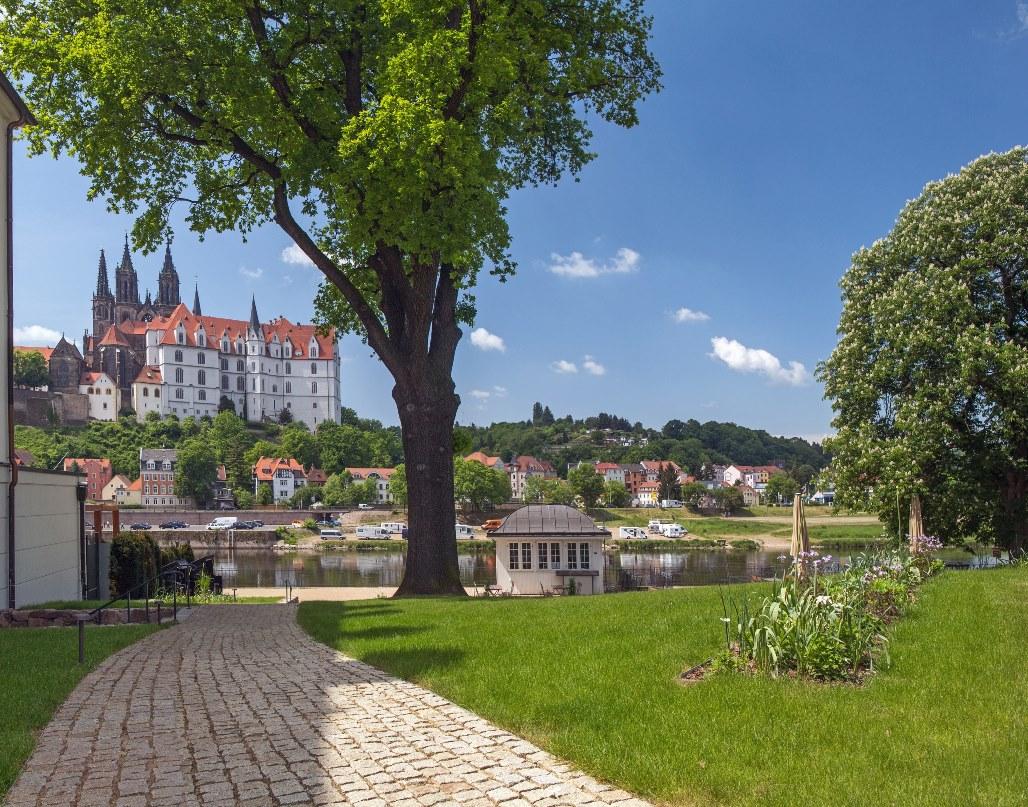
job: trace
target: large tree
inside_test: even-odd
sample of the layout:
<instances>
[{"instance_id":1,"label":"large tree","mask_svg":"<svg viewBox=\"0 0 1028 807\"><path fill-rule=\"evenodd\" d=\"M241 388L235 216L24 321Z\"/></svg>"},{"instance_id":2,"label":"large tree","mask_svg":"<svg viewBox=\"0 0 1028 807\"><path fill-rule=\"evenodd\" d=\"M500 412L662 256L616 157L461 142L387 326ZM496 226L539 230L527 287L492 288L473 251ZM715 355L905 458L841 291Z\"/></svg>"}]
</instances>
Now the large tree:
<instances>
[{"instance_id":1,"label":"large tree","mask_svg":"<svg viewBox=\"0 0 1028 807\"><path fill-rule=\"evenodd\" d=\"M48 366L42 354L33 350L15 350L13 355L14 369L14 382L17 386L34 388L48 386L50 382Z\"/></svg>"},{"instance_id":2,"label":"large tree","mask_svg":"<svg viewBox=\"0 0 1028 807\"><path fill-rule=\"evenodd\" d=\"M605 489L605 478L596 472L595 466L589 463L582 463L569 471L567 481L576 495L581 498L586 508L594 507L599 499L603 494Z\"/></svg>"},{"instance_id":3,"label":"large tree","mask_svg":"<svg viewBox=\"0 0 1028 807\"><path fill-rule=\"evenodd\" d=\"M651 25L641 0L276 0L86 3L73 0L2 1L0 63L17 78L40 123L27 131L32 152L74 153L91 181L90 196L106 198L111 209L137 213L132 237L143 248L155 249L168 234L171 207L182 201L192 230L252 230L268 222L275 222L326 278L317 300L321 323L361 334L392 376L403 437L410 499L410 543L400 594L461 593L454 532L452 428L459 403L451 373L462 324L474 321L473 290L482 267L503 280L514 271L504 200L518 187L556 181L591 161L592 121L634 126L639 101L659 86L659 68L647 48Z\"/></svg>"},{"instance_id":4,"label":"large tree","mask_svg":"<svg viewBox=\"0 0 1028 807\"><path fill-rule=\"evenodd\" d=\"M957 174L931 184L903 210L888 236L855 254L842 283L844 306L839 328L840 343L819 371L834 409L837 434L827 442L838 503L875 509L887 525L904 524L910 496L921 495L927 530L941 537L975 536L997 540L1014 551L1028 546L1028 149L1020 148L978 159Z\"/></svg>"},{"instance_id":5,"label":"large tree","mask_svg":"<svg viewBox=\"0 0 1028 807\"><path fill-rule=\"evenodd\" d=\"M217 459L211 446L203 438L193 437L184 442L178 450L176 461L175 494L179 497L192 497L196 502L198 507L205 508L212 495L214 483L217 479Z\"/></svg>"}]
</instances>

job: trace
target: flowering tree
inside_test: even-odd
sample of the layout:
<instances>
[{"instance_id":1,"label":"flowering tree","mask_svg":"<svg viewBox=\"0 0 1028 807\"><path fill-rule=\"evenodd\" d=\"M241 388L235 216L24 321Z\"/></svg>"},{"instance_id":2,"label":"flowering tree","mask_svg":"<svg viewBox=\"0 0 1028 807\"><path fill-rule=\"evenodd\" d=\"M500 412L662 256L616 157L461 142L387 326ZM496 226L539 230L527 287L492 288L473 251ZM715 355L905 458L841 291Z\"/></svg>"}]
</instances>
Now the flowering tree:
<instances>
[{"instance_id":1,"label":"flowering tree","mask_svg":"<svg viewBox=\"0 0 1028 807\"><path fill-rule=\"evenodd\" d=\"M924 502L926 527L940 538L973 535L994 539L1014 550L1028 546L1028 149L981 157L953 176L931 184L902 211L890 235L855 254L842 283L844 307L839 327L840 343L818 371L834 410L837 435L827 442L838 503L875 509L889 526L906 520L900 509L918 492Z\"/></svg>"},{"instance_id":2,"label":"flowering tree","mask_svg":"<svg viewBox=\"0 0 1028 807\"><path fill-rule=\"evenodd\" d=\"M91 181L90 195L136 214L135 242L154 249L166 234L172 205L187 205L189 225L196 231L250 230L273 221L325 278L317 303L320 321L364 337L393 378L408 478L410 538L401 594L465 593L459 578L454 523L452 432L459 401L451 375L462 324L475 319L473 289L483 267L503 280L514 272L504 201L514 189L558 180L592 160L590 119L630 127L637 122L637 103L659 85L659 69L648 48L651 23L640 0L275 0L85 3L74 0L5 1L0 6L0 62L18 80L40 123L28 132L33 152L72 152Z\"/></svg>"}]
</instances>

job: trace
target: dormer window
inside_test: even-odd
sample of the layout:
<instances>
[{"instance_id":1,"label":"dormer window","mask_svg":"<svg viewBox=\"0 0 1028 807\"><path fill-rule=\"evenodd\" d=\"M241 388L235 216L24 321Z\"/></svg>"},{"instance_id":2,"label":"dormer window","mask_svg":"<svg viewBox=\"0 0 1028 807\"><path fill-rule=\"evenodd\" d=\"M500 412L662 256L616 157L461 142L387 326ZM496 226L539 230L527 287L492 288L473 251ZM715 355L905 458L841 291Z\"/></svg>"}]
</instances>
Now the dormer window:
<instances>
[{"instance_id":1,"label":"dormer window","mask_svg":"<svg viewBox=\"0 0 1028 807\"><path fill-rule=\"evenodd\" d=\"M185 344L185 332L181 325L176 329L176 342L179 344Z\"/></svg>"},{"instance_id":2,"label":"dormer window","mask_svg":"<svg viewBox=\"0 0 1028 807\"><path fill-rule=\"evenodd\" d=\"M206 347L206 339L205 332L201 329L199 329L196 334L196 338L198 346L202 347Z\"/></svg>"},{"instance_id":3,"label":"dormer window","mask_svg":"<svg viewBox=\"0 0 1028 807\"><path fill-rule=\"evenodd\" d=\"M222 338L221 343L221 352L229 352L229 342L226 338Z\"/></svg>"},{"instance_id":4,"label":"dormer window","mask_svg":"<svg viewBox=\"0 0 1028 807\"><path fill-rule=\"evenodd\" d=\"M309 354L310 358L318 358L318 346L316 342L312 338L309 348Z\"/></svg>"}]
</instances>

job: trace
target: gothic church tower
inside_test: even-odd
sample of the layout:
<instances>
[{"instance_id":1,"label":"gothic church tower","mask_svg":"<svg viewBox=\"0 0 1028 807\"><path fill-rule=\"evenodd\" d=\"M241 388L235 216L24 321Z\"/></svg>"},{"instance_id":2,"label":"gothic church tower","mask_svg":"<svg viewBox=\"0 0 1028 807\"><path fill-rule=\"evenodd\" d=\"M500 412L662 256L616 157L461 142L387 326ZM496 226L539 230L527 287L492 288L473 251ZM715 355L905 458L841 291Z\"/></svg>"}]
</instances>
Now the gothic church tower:
<instances>
[{"instance_id":1,"label":"gothic church tower","mask_svg":"<svg viewBox=\"0 0 1028 807\"><path fill-rule=\"evenodd\" d=\"M93 320L92 334L103 335L109 326L114 322L114 307L115 299L110 289L106 260L104 252L101 249L99 263L96 290L92 298Z\"/></svg>"},{"instance_id":2,"label":"gothic church tower","mask_svg":"<svg viewBox=\"0 0 1028 807\"><path fill-rule=\"evenodd\" d=\"M158 278L158 294L156 304L158 312L163 315L167 315L181 302L180 298L179 279L170 250L170 239L166 245L164 263Z\"/></svg>"}]
</instances>

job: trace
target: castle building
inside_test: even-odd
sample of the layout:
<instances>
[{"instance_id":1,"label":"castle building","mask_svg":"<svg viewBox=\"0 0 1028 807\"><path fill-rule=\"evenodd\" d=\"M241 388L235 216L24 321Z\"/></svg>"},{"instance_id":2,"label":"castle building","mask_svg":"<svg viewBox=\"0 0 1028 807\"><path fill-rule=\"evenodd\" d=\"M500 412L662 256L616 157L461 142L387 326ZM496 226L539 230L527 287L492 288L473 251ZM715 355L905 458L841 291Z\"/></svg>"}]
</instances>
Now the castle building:
<instances>
[{"instance_id":1,"label":"castle building","mask_svg":"<svg viewBox=\"0 0 1028 807\"><path fill-rule=\"evenodd\" d=\"M142 304L139 300L138 281L126 240L123 256L115 274L115 293L111 294L105 253L101 251L93 303L93 329L83 337L85 360L92 372L105 373L118 388L122 402L130 402L140 422L149 414L203 417L216 415L220 405L231 405L238 415L251 422L280 418L282 411L313 428L326 420L338 421L340 414L340 364L335 331L323 335L312 325L299 325L281 317L262 324L253 298L248 321L203 315L197 287L191 309L181 302L178 276L168 244L159 278L156 302L148 292Z\"/></svg>"}]
</instances>

